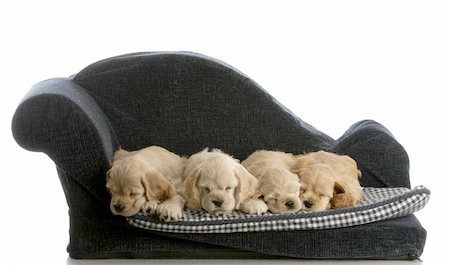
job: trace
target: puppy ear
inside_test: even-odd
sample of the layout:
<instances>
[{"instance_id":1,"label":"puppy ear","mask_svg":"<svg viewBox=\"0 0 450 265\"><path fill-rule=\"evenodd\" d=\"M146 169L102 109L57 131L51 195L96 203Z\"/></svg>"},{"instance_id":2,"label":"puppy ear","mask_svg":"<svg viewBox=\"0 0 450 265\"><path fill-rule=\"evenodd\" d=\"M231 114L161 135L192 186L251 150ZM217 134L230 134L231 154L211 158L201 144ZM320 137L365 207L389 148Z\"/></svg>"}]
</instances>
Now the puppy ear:
<instances>
[{"instance_id":1,"label":"puppy ear","mask_svg":"<svg viewBox=\"0 0 450 265\"><path fill-rule=\"evenodd\" d=\"M185 180L184 183L184 196L186 200L186 207L189 209L193 210L197 210L201 209L200 194L200 192L198 188L198 182L201 172L198 168L194 168L189 174Z\"/></svg>"},{"instance_id":2,"label":"puppy ear","mask_svg":"<svg viewBox=\"0 0 450 265\"><path fill-rule=\"evenodd\" d=\"M237 166L235 171L235 175L238 180L239 183L235 191L235 198L236 202L235 209L239 209L240 204L244 201L249 198L254 197L256 198L256 191L258 184L258 180L252 175L241 165L237 163Z\"/></svg>"},{"instance_id":3,"label":"puppy ear","mask_svg":"<svg viewBox=\"0 0 450 265\"><path fill-rule=\"evenodd\" d=\"M109 169L106 173L106 184L105 186L108 193L111 194L110 187L110 185L112 184L108 183L111 177L110 173L111 169Z\"/></svg>"},{"instance_id":4,"label":"puppy ear","mask_svg":"<svg viewBox=\"0 0 450 265\"><path fill-rule=\"evenodd\" d=\"M111 177L110 174L111 169L109 169L106 173L106 182L108 182Z\"/></svg>"},{"instance_id":5,"label":"puppy ear","mask_svg":"<svg viewBox=\"0 0 450 265\"><path fill-rule=\"evenodd\" d=\"M176 191L174 187L163 175L155 171L146 173L141 180L143 185L145 189L145 194L148 201L162 201L172 197L176 196Z\"/></svg>"},{"instance_id":6,"label":"puppy ear","mask_svg":"<svg viewBox=\"0 0 450 265\"><path fill-rule=\"evenodd\" d=\"M345 189L344 188L339 182L335 182L334 189L334 195L345 193Z\"/></svg>"},{"instance_id":7,"label":"puppy ear","mask_svg":"<svg viewBox=\"0 0 450 265\"><path fill-rule=\"evenodd\" d=\"M333 197L332 198L330 202L331 204L331 208L344 208L349 207L355 204L355 199L351 195L344 187L344 186L337 182L335 182L334 191Z\"/></svg>"}]
</instances>

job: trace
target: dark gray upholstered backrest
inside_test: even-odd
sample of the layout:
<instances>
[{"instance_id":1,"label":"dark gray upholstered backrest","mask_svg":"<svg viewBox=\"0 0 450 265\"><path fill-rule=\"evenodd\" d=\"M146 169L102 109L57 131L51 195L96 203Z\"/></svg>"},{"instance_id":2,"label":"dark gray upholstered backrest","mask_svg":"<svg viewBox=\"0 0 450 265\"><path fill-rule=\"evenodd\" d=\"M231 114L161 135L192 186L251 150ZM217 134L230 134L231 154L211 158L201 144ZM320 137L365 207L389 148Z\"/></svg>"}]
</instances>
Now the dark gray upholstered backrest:
<instances>
[{"instance_id":1,"label":"dark gray upholstered backrest","mask_svg":"<svg viewBox=\"0 0 450 265\"><path fill-rule=\"evenodd\" d=\"M252 152L258 149L278 149L296 153L321 149L329 149L332 139L296 118L287 111L253 81L233 68L219 61L196 54L183 52L174 54L168 53L143 53L108 59L89 66L75 76L74 81L89 91L108 117L115 132L120 145L126 149L136 149L153 144L163 146L178 153L188 155L207 147L214 147L222 149L238 158L243 159Z\"/></svg>"},{"instance_id":2,"label":"dark gray upholstered backrest","mask_svg":"<svg viewBox=\"0 0 450 265\"><path fill-rule=\"evenodd\" d=\"M280 104L253 81L235 69L218 60L194 53L186 52L162 53L141 53L124 55L97 62L87 67L73 77L74 82L85 88L107 116L119 145L126 149L134 150L151 145L159 145L181 155L189 155L207 147L219 148L239 159L244 159L252 152L259 149L281 150L298 154L318 150L325 150L352 156L357 162L363 173L361 185L378 187L397 186L410 187L409 178L409 161L406 152L385 127L373 121L362 121L355 124L338 140L333 139L298 118Z\"/></svg>"}]
</instances>

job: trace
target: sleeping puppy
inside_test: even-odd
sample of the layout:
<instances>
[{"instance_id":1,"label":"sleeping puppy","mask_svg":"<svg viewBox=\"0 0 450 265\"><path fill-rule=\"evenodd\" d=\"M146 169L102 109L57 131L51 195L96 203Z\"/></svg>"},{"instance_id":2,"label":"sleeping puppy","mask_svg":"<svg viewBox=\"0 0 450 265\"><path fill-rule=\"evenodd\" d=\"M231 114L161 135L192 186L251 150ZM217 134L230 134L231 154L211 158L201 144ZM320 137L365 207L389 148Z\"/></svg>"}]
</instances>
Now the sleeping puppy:
<instances>
[{"instance_id":1,"label":"sleeping puppy","mask_svg":"<svg viewBox=\"0 0 450 265\"><path fill-rule=\"evenodd\" d=\"M359 178L362 174L357 168L357 163L351 157L344 155L339 155L324 151L320 151L296 156L297 161L293 171L299 175L301 187L300 192L301 198L304 204L304 209L314 211L320 211L332 208L343 208L353 206L361 199L362 193L362 189L359 182Z\"/></svg>"},{"instance_id":2,"label":"sleeping puppy","mask_svg":"<svg viewBox=\"0 0 450 265\"><path fill-rule=\"evenodd\" d=\"M176 187L181 185L181 176L187 159L181 157L161 147L155 146L145 148L131 152L121 149L115 152L111 168L107 171L106 178L106 187L111 196L110 209L114 215L131 216L136 214L140 211L153 214L154 212L163 220L167 221L178 220L181 216L185 201L176 191Z\"/></svg>"},{"instance_id":3,"label":"sleeping puppy","mask_svg":"<svg viewBox=\"0 0 450 265\"><path fill-rule=\"evenodd\" d=\"M183 174L184 184L184 194L186 201L186 208L192 210L198 210L203 209L212 214L226 216L235 209L239 210L245 213L256 214L262 214L268 210L267 205L261 200L256 198L255 195L257 184L257 179L253 176L236 160L229 155L224 153L217 149L210 152L206 149L191 156L188 160Z\"/></svg>"},{"instance_id":4,"label":"sleeping puppy","mask_svg":"<svg viewBox=\"0 0 450 265\"><path fill-rule=\"evenodd\" d=\"M268 206L269 210L273 213L292 213L301 210L303 205L300 199L300 186L299 177L295 174L291 172L291 168L295 165L296 159L293 154L276 151L269 151L261 150L253 153L245 160L241 164L253 175L259 180L259 183L256 194L264 200Z\"/></svg>"}]
</instances>

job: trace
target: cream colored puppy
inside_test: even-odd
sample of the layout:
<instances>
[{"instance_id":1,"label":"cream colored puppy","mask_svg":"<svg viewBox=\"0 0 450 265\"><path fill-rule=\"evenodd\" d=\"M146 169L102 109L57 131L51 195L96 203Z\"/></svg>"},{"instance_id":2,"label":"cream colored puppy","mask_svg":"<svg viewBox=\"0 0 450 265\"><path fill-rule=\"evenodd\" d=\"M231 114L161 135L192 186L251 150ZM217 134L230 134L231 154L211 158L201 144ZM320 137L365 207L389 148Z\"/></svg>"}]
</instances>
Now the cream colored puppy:
<instances>
[{"instance_id":1,"label":"cream colored puppy","mask_svg":"<svg viewBox=\"0 0 450 265\"><path fill-rule=\"evenodd\" d=\"M210 152L206 149L191 156L188 160L183 174L184 182L184 195L186 199L186 208L193 210L198 210L203 209L212 214L225 216L230 213L235 209L239 210L245 213L256 214L262 214L268 210L267 205L261 200L256 198L255 194L257 186L257 179L253 176L236 160L229 155L224 153L217 149Z\"/></svg>"},{"instance_id":2,"label":"cream colored puppy","mask_svg":"<svg viewBox=\"0 0 450 265\"><path fill-rule=\"evenodd\" d=\"M343 208L353 206L361 199L362 193L362 189L359 182L359 178L361 174L357 167L357 163L351 157L344 155L339 155L332 153L323 151L319 151L302 155L298 155L296 164L293 171L299 175L301 187L300 190L301 198L304 204L304 209L314 211L320 211L332 208Z\"/></svg>"},{"instance_id":3,"label":"cream colored puppy","mask_svg":"<svg viewBox=\"0 0 450 265\"><path fill-rule=\"evenodd\" d=\"M261 150L253 153L245 160L241 164L253 175L260 181L257 190L257 196L262 197L268 206L269 210L273 213L292 213L301 210L303 205L300 199L300 184L298 175L294 174L291 170L296 163L296 159L293 154L276 151L271 151Z\"/></svg>"},{"instance_id":4,"label":"cream colored puppy","mask_svg":"<svg viewBox=\"0 0 450 265\"><path fill-rule=\"evenodd\" d=\"M111 196L110 209L114 215L131 216L136 214L141 211L148 213L156 213L162 220L171 221L180 219L185 201L176 191L176 187L181 185L181 176L187 159L179 156L161 147L155 146L145 148L131 152L121 149L115 152L113 162L111 167L106 174L106 187Z\"/></svg>"}]
</instances>

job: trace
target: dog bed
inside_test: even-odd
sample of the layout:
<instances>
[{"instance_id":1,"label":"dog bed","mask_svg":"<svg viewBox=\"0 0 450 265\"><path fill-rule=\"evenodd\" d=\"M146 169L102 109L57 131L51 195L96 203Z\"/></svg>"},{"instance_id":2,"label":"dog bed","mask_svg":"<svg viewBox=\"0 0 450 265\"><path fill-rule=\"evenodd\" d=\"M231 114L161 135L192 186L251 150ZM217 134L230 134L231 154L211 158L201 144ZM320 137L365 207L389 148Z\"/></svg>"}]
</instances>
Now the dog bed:
<instances>
[{"instance_id":1,"label":"dog bed","mask_svg":"<svg viewBox=\"0 0 450 265\"><path fill-rule=\"evenodd\" d=\"M253 215L245 214L235 211L226 217L215 216L203 211L185 211L180 221L167 223L161 221L154 215L139 214L127 218L128 223L136 227L155 231L177 233L225 233L248 232L277 231L319 229L327 229L345 227L358 225L404 216L417 211L423 208L429 200L430 192L426 187L419 186L412 189L404 188L384 188L364 187L361 201L356 206L342 209L334 209L315 213L303 211L292 214L276 214L268 213L261 215Z\"/></svg>"},{"instance_id":2,"label":"dog bed","mask_svg":"<svg viewBox=\"0 0 450 265\"><path fill-rule=\"evenodd\" d=\"M393 206L389 203L397 196L400 202L412 195L429 194L424 188L411 190L408 153L385 126L373 120L356 121L339 139L334 139L296 116L254 81L230 65L204 55L188 52L144 52L113 57L93 63L69 78L52 78L35 85L19 104L12 121L12 131L16 142L26 150L44 152L54 161L67 202L70 225L70 239L67 250L72 258L250 258L284 257L322 259L415 259L421 255L425 245L427 233L414 214L393 218L417 210L419 206L403 210L417 204L406 199L405 205ZM210 216L202 212L195 213L187 212L180 222L164 223L151 216L138 215L128 219L113 215L110 210L110 196L105 188L105 175L111 164L114 152L120 146L125 149L136 150L149 145L160 145L180 155L190 155L208 146L218 148L242 161L256 150L280 150L297 154L324 150L353 157L362 173L361 185L365 187L386 188L404 188L371 204L381 206L371 211L364 202L352 208L314 213L302 213L287 215L231 215L226 219ZM336 229L320 229L338 226L334 223L344 226ZM423 195L421 208L429 196ZM303 95L306 88L295 88ZM298 96L299 102L308 98ZM130 222L149 229L138 228ZM366 197L370 188L365 188Z\"/></svg>"}]
</instances>

